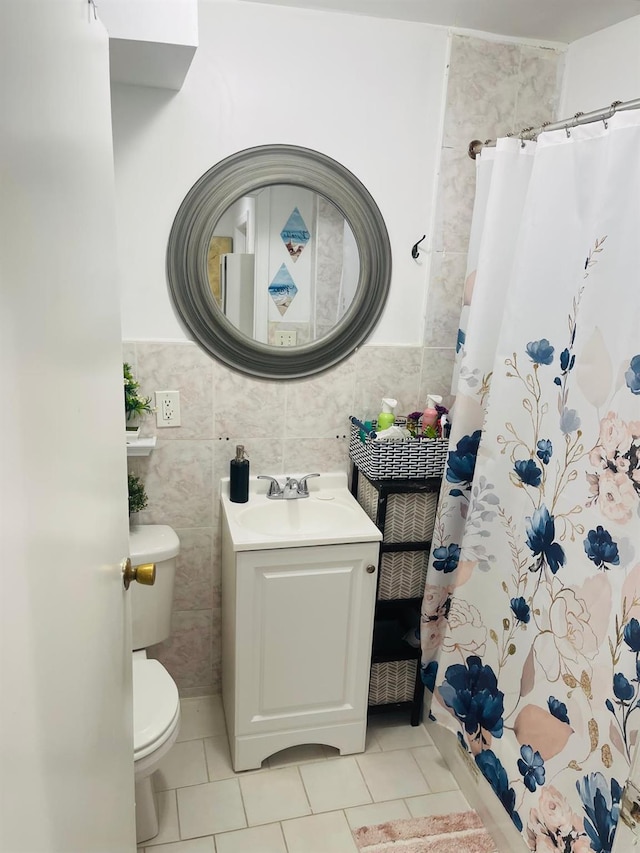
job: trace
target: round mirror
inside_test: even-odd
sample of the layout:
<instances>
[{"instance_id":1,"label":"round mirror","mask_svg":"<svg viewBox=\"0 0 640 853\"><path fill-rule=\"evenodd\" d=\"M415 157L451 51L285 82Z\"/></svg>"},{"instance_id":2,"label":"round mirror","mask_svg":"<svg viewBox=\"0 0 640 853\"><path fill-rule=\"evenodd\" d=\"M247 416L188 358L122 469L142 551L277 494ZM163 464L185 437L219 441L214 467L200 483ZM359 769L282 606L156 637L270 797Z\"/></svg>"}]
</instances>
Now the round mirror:
<instances>
[{"instance_id":1,"label":"round mirror","mask_svg":"<svg viewBox=\"0 0 640 853\"><path fill-rule=\"evenodd\" d=\"M296 378L323 371L347 357L366 339L379 319L389 290L391 257L388 235L380 212L366 188L345 167L318 152L293 146L275 145L248 149L223 160L198 179L181 204L170 232L167 254L167 272L170 294L180 317L200 347L229 366L244 373L265 378Z\"/></svg>"}]
</instances>

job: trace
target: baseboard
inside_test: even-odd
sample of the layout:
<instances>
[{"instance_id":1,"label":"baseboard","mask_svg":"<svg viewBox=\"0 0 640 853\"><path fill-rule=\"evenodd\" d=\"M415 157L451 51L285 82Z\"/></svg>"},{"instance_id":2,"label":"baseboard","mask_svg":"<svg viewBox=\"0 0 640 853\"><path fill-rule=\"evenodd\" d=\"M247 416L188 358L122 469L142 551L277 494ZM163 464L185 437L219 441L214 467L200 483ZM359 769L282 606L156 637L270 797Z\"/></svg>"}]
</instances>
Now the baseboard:
<instances>
[{"instance_id":1,"label":"baseboard","mask_svg":"<svg viewBox=\"0 0 640 853\"><path fill-rule=\"evenodd\" d=\"M461 747L455 734L440 724L428 721L424 721L423 725L448 767L470 805L477 811L496 844L498 853L530 853L528 846L470 755Z\"/></svg>"}]
</instances>

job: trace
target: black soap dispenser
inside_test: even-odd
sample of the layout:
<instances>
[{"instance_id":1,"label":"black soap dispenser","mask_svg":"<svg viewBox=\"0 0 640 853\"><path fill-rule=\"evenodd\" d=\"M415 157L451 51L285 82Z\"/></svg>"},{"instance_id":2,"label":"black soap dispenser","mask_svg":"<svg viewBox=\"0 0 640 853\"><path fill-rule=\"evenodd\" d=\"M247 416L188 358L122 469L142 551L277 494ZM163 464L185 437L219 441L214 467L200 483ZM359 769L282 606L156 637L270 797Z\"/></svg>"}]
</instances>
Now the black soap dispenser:
<instances>
[{"instance_id":1,"label":"black soap dispenser","mask_svg":"<svg viewBox=\"0 0 640 853\"><path fill-rule=\"evenodd\" d=\"M239 444L236 448L236 457L230 461L230 501L236 503L244 503L248 501L249 491L249 461L245 456L244 446Z\"/></svg>"}]
</instances>

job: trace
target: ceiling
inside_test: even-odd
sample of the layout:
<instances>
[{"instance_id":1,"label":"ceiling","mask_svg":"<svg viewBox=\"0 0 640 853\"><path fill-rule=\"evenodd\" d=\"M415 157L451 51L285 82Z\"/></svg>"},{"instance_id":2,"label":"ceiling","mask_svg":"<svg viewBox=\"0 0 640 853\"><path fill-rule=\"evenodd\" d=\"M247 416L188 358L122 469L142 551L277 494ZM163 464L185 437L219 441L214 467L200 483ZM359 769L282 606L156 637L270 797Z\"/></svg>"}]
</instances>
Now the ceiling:
<instances>
[{"instance_id":1,"label":"ceiling","mask_svg":"<svg viewBox=\"0 0 640 853\"><path fill-rule=\"evenodd\" d=\"M357 14L383 18L427 23L482 31L515 37L568 43L594 32L640 14L640 0L247 0L275 5Z\"/></svg>"}]
</instances>

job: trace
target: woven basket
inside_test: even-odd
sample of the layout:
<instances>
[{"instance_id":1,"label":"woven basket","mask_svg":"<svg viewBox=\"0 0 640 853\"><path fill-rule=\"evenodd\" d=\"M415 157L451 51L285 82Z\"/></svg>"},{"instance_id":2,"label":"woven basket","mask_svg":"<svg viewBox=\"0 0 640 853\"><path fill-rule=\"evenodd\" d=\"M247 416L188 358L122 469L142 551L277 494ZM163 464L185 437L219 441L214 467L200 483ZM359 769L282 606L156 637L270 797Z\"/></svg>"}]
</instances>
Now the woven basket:
<instances>
[{"instance_id":1,"label":"woven basket","mask_svg":"<svg viewBox=\"0 0 640 853\"><path fill-rule=\"evenodd\" d=\"M371 669L368 704L373 706L413 700L416 680L417 664L416 660L400 660L387 662L373 663Z\"/></svg>"},{"instance_id":2,"label":"woven basket","mask_svg":"<svg viewBox=\"0 0 640 853\"><path fill-rule=\"evenodd\" d=\"M352 424L350 430L349 455L360 470L372 479L409 479L439 477L443 476L447 455L448 439L410 439L406 441L388 442L379 442L366 438L363 443L360 437L360 430Z\"/></svg>"},{"instance_id":3,"label":"woven basket","mask_svg":"<svg viewBox=\"0 0 640 853\"><path fill-rule=\"evenodd\" d=\"M404 552L388 552L381 555L378 596L379 600L389 600L415 598L423 597L429 555L429 551L406 551Z\"/></svg>"},{"instance_id":4,"label":"woven basket","mask_svg":"<svg viewBox=\"0 0 640 853\"><path fill-rule=\"evenodd\" d=\"M411 542L426 542L431 540L435 522L438 500L438 492L416 492L414 493L392 493L387 496L386 510L383 534L384 542L390 543ZM378 526L379 501L378 490L366 477L360 477L358 481L357 496L358 501L372 521Z\"/></svg>"}]
</instances>

